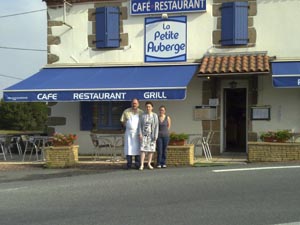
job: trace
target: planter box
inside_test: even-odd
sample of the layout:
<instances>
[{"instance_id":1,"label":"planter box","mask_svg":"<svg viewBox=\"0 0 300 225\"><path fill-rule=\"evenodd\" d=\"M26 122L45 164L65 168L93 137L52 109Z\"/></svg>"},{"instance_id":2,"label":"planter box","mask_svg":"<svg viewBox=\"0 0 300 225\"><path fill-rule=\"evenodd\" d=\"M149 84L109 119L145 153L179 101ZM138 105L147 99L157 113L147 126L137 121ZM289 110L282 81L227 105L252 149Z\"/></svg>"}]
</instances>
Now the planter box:
<instances>
[{"instance_id":1,"label":"planter box","mask_svg":"<svg viewBox=\"0 0 300 225\"><path fill-rule=\"evenodd\" d=\"M300 143L292 143L260 142L248 142L248 161L251 162L276 162L287 161L300 160Z\"/></svg>"},{"instance_id":2,"label":"planter box","mask_svg":"<svg viewBox=\"0 0 300 225\"><path fill-rule=\"evenodd\" d=\"M51 147L46 147L45 150L46 167L51 168L62 168L71 167L76 165L78 161L78 152L79 146L77 145L74 145L70 146L61 146L57 147L49 146Z\"/></svg>"},{"instance_id":3,"label":"planter box","mask_svg":"<svg viewBox=\"0 0 300 225\"><path fill-rule=\"evenodd\" d=\"M283 140L269 137L265 137L263 140L263 142L275 142L280 143L284 143L288 140Z\"/></svg>"},{"instance_id":4,"label":"planter box","mask_svg":"<svg viewBox=\"0 0 300 225\"><path fill-rule=\"evenodd\" d=\"M193 166L194 162L194 145L192 144L185 144L187 145L179 146L168 146L167 155L167 166ZM153 158L154 163L156 164L157 162L157 154L155 151L155 154Z\"/></svg>"},{"instance_id":5,"label":"planter box","mask_svg":"<svg viewBox=\"0 0 300 225\"><path fill-rule=\"evenodd\" d=\"M169 146L182 146L186 144L186 140L170 140L169 142Z\"/></svg>"}]
</instances>

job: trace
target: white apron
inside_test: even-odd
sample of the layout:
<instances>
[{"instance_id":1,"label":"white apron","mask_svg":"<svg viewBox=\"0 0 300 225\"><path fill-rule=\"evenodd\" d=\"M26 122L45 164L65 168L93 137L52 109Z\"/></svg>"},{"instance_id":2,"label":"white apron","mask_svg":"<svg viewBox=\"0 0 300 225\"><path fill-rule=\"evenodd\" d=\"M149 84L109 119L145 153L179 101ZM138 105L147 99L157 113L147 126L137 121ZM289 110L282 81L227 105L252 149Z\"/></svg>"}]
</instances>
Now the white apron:
<instances>
[{"instance_id":1,"label":"white apron","mask_svg":"<svg viewBox=\"0 0 300 225\"><path fill-rule=\"evenodd\" d=\"M126 129L124 139L124 154L127 155L140 155L140 144L138 132L139 115L137 114L135 115L131 115L129 119L127 120L126 125Z\"/></svg>"}]
</instances>

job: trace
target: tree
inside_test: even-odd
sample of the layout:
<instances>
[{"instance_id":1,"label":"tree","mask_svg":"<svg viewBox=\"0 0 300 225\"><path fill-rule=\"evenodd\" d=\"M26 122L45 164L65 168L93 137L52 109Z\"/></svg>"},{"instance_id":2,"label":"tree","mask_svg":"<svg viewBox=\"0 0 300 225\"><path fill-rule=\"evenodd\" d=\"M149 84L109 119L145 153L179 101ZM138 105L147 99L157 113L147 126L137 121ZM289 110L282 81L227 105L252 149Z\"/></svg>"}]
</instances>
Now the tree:
<instances>
[{"instance_id":1,"label":"tree","mask_svg":"<svg viewBox=\"0 0 300 225\"><path fill-rule=\"evenodd\" d=\"M48 114L48 108L46 103L34 102L4 102L2 98L0 105L0 129L5 130L33 131L34 130L44 131L46 127L46 123Z\"/></svg>"}]
</instances>

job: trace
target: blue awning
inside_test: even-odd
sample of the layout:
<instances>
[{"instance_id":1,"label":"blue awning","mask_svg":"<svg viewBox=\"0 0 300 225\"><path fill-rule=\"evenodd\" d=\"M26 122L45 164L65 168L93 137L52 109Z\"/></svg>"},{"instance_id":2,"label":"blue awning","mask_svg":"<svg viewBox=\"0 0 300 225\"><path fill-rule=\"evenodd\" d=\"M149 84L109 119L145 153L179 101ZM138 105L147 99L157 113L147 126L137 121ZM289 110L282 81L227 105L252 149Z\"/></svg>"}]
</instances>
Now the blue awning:
<instances>
[{"instance_id":1,"label":"blue awning","mask_svg":"<svg viewBox=\"0 0 300 225\"><path fill-rule=\"evenodd\" d=\"M27 79L7 88L3 91L4 101L11 102L29 102L33 101L38 102L87 101L127 101L133 98L137 98L141 100L181 100L186 98L186 87L198 68L196 63L191 65L154 66L108 67L89 67L45 68Z\"/></svg>"},{"instance_id":2,"label":"blue awning","mask_svg":"<svg viewBox=\"0 0 300 225\"><path fill-rule=\"evenodd\" d=\"M274 87L289 88L300 88L300 62L272 62L272 75L273 85Z\"/></svg>"}]
</instances>

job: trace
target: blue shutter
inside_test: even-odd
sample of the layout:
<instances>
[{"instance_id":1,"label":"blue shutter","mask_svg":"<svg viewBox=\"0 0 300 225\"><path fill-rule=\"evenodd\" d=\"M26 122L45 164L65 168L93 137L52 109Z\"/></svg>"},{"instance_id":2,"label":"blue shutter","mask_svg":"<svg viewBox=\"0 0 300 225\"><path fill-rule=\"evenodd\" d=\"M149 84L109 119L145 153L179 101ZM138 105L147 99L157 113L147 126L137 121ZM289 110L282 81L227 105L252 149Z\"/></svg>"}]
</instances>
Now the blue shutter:
<instances>
[{"instance_id":1,"label":"blue shutter","mask_svg":"<svg viewBox=\"0 0 300 225\"><path fill-rule=\"evenodd\" d=\"M221 43L223 46L234 45L246 45L248 42L248 2L228 2L222 4L222 11L221 30L222 28L221 35Z\"/></svg>"},{"instance_id":2,"label":"blue shutter","mask_svg":"<svg viewBox=\"0 0 300 225\"><path fill-rule=\"evenodd\" d=\"M120 12L118 7L108 7L107 10L107 46L110 47L120 47L120 28L119 30L120 24L119 25L120 20Z\"/></svg>"},{"instance_id":3,"label":"blue shutter","mask_svg":"<svg viewBox=\"0 0 300 225\"><path fill-rule=\"evenodd\" d=\"M106 23L105 8L103 7L99 8L96 8L96 47L99 48L104 48L106 43L105 44L106 28Z\"/></svg>"},{"instance_id":4,"label":"blue shutter","mask_svg":"<svg viewBox=\"0 0 300 225\"><path fill-rule=\"evenodd\" d=\"M120 32L119 28L120 16L120 12L118 7L99 7L101 8L96 8L96 47L99 48L104 48L108 47L111 48L116 47L116 48L120 47Z\"/></svg>"},{"instance_id":5,"label":"blue shutter","mask_svg":"<svg viewBox=\"0 0 300 225\"><path fill-rule=\"evenodd\" d=\"M93 114L93 102L81 102L80 107L80 130L84 131L88 131L92 130L93 126L93 120L92 122Z\"/></svg>"}]
</instances>

